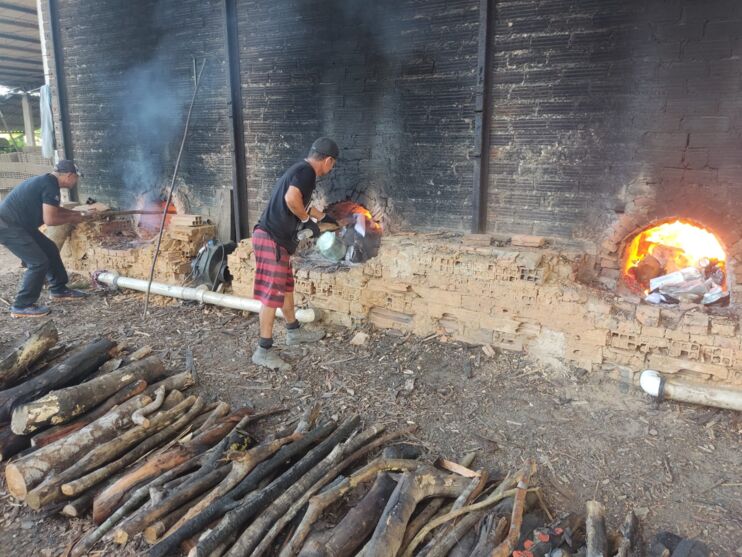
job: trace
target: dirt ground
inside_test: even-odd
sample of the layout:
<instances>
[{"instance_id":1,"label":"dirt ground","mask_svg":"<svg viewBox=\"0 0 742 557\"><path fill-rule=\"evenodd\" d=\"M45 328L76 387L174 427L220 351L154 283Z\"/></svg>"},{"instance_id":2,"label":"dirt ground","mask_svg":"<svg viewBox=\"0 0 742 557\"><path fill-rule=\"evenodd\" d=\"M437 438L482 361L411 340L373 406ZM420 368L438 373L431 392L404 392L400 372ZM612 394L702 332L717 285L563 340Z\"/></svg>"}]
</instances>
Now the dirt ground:
<instances>
[{"instance_id":1,"label":"dirt ground","mask_svg":"<svg viewBox=\"0 0 742 557\"><path fill-rule=\"evenodd\" d=\"M319 400L328 415L360 412L367 423L375 420L394 426L417 423L419 440L431 455L455 459L474 449L480 453L474 466L503 471L513 470L529 456L539 463L539 478L552 511L581 511L586 500L594 498L606 503L610 527L618 528L627 510L633 508L642 519L645 537L664 529L706 542L717 555L742 555L742 416L731 412L666 402L659 405L636 389L623 387L598 375L559 372L535 365L515 353L500 353L488 358L480 347L364 329L370 338L360 347L348 343L358 331L332 327L327 338L316 346L282 351L295 366L291 373L279 374L262 371L250 363L250 354L257 337L257 318L229 310L173 302L155 306L146 320L141 319L142 297L137 294L95 292L83 302L55 305L53 315L64 341L86 340L102 334L135 347L150 344L174 367L182 367L186 348L192 349L201 382L199 388L210 399L220 399L238 405L302 407ZM29 512L0 487L0 555L52 557L61 554L68 543L90 526L88 522ZM14 293L21 273L16 260L0 250L0 347L38 323L12 319L5 310ZM104 551L106 555L144 555L144 545ZM280 347L284 333L278 326L277 342Z\"/></svg>"}]
</instances>

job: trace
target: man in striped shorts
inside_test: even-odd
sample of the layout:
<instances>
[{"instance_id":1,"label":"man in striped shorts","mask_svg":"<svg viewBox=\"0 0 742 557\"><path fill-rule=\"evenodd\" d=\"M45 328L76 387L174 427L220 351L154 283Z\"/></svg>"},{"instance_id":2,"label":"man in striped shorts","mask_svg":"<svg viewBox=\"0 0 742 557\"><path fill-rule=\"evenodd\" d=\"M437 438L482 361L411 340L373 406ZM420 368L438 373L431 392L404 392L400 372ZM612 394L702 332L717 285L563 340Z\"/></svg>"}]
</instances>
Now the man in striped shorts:
<instances>
[{"instance_id":1,"label":"man in striped shorts","mask_svg":"<svg viewBox=\"0 0 742 557\"><path fill-rule=\"evenodd\" d=\"M340 152L337 144L329 138L321 138L314 142L306 159L291 166L279 179L273 188L270 200L253 232L252 241L256 262L254 297L262 303L259 315L260 325L260 337L258 346L252 357L253 363L273 370L286 371L292 367L273 350L273 326L277 308L282 309L286 322L286 339L288 345L317 342L325 336L325 331L301 328L295 316L293 291L294 283L290 255L294 253L299 243L298 234L300 230L309 230L314 238L319 236L318 221L336 223L332 218L315 208L310 207L310 200L315 188L316 178L329 174L335 165Z\"/></svg>"}]
</instances>

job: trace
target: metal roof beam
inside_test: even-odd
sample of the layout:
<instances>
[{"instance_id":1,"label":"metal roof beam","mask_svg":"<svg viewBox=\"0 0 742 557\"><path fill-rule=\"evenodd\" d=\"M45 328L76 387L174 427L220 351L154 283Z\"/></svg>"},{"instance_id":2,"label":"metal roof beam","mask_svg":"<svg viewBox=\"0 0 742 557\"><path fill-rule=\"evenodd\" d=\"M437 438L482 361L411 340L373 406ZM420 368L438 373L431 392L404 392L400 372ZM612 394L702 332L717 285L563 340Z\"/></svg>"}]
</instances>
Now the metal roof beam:
<instances>
[{"instance_id":1,"label":"metal roof beam","mask_svg":"<svg viewBox=\"0 0 742 557\"><path fill-rule=\"evenodd\" d=\"M0 38L2 39L13 40L23 42L28 42L37 44L41 44L38 38L26 37L26 36L7 33L0 33Z\"/></svg>"},{"instance_id":2,"label":"metal roof beam","mask_svg":"<svg viewBox=\"0 0 742 557\"><path fill-rule=\"evenodd\" d=\"M5 62L18 63L18 64L35 66L43 68L43 62L40 60L27 59L9 56L0 55L0 62Z\"/></svg>"},{"instance_id":3,"label":"metal roof beam","mask_svg":"<svg viewBox=\"0 0 742 557\"><path fill-rule=\"evenodd\" d=\"M38 24L30 22L20 20L4 18L0 18L0 24L10 25L11 26L24 28L31 29L37 29L39 28Z\"/></svg>"},{"instance_id":4,"label":"metal roof beam","mask_svg":"<svg viewBox=\"0 0 742 557\"><path fill-rule=\"evenodd\" d=\"M4 44L0 44L0 50L7 50L12 52L10 53L22 52L26 52L35 54L40 55L41 53L40 46L39 44L39 48L33 48L17 46L12 46Z\"/></svg>"},{"instance_id":5,"label":"metal roof beam","mask_svg":"<svg viewBox=\"0 0 742 557\"><path fill-rule=\"evenodd\" d=\"M0 2L0 8L27 14L36 15L36 9L30 8L13 4L6 2Z\"/></svg>"},{"instance_id":6,"label":"metal roof beam","mask_svg":"<svg viewBox=\"0 0 742 557\"><path fill-rule=\"evenodd\" d=\"M20 78L30 79L34 79L38 77L42 79L44 78L43 73L38 73L20 72L12 68L0 67L0 72L4 75L9 75L7 76L13 75Z\"/></svg>"}]
</instances>

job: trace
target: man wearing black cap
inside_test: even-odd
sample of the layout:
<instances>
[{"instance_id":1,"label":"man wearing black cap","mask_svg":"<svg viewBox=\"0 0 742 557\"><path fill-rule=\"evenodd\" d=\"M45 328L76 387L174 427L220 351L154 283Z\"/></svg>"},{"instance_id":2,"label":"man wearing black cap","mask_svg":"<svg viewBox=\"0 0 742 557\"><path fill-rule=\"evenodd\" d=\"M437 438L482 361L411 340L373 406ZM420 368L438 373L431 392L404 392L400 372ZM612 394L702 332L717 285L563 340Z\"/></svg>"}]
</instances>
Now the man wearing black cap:
<instances>
[{"instance_id":1,"label":"man wearing black cap","mask_svg":"<svg viewBox=\"0 0 742 557\"><path fill-rule=\"evenodd\" d=\"M51 300L77 299L84 297L84 293L67 288L68 277L56 244L38 230L42 223L51 226L80 223L86 219L86 213L74 211L60 207L60 188L72 189L78 183L78 169L71 160L60 160L52 173L28 179L14 188L0 204L0 243L22 260L27 268L11 310L11 317L43 317L50 312L49 307L36 305L45 279L49 282Z\"/></svg>"},{"instance_id":2,"label":"man wearing black cap","mask_svg":"<svg viewBox=\"0 0 742 557\"><path fill-rule=\"evenodd\" d=\"M287 327L286 340L289 345L317 342L325 336L324 331L301 328L295 317L293 292L294 286L290 257L295 251L299 242L299 232L306 229L308 237L319 237L318 221L337 223L332 218L315 208L310 207L310 200L315 188L316 178L324 176L331 172L339 155L339 149L336 143L328 138L321 138L314 142L306 159L291 166L279 179L273 188L270 200L253 232L252 241L256 263L254 286L254 298L261 302L260 317L260 337L258 346L252 357L253 363L274 370L285 371L292 367L273 350L273 326L277 308L282 308Z\"/></svg>"}]
</instances>

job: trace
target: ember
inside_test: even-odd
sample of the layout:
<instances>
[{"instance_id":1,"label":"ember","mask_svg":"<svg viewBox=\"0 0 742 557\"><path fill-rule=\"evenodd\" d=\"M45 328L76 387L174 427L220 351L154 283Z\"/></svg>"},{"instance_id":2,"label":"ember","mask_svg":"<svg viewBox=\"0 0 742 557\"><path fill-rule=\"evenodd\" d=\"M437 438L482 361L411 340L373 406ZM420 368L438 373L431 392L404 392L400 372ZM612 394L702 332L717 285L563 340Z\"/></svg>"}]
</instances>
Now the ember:
<instances>
[{"instance_id":1,"label":"ember","mask_svg":"<svg viewBox=\"0 0 742 557\"><path fill-rule=\"evenodd\" d=\"M624 278L627 285L634 290L646 294L646 301L653 303L676 303L683 301L710 304L728 298L728 292L725 251L713 233L699 226L686 222L676 220L647 229L636 236L627 248L624 269Z\"/></svg>"}]
</instances>

